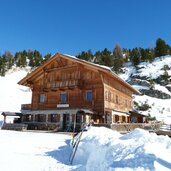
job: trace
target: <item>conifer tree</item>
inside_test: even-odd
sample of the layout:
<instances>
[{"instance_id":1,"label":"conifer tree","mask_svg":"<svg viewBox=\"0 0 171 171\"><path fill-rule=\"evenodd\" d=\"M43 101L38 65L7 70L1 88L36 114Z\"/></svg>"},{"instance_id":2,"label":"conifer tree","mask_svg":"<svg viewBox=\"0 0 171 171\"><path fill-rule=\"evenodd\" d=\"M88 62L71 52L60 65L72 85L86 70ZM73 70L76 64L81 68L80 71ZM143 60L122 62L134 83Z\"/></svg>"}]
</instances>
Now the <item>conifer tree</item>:
<instances>
[{"instance_id":1,"label":"conifer tree","mask_svg":"<svg viewBox=\"0 0 171 171\"><path fill-rule=\"evenodd\" d=\"M43 60L42 61L42 56L39 51L35 50L33 53L34 59L34 66L36 66L36 67L41 65L39 64L41 64Z\"/></svg>"},{"instance_id":2,"label":"conifer tree","mask_svg":"<svg viewBox=\"0 0 171 171\"><path fill-rule=\"evenodd\" d=\"M16 52L15 57L14 56L15 62L17 67L20 67L22 63L21 61L22 55L21 57L21 52Z\"/></svg>"},{"instance_id":3,"label":"conifer tree","mask_svg":"<svg viewBox=\"0 0 171 171\"><path fill-rule=\"evenodd\" d=\"M0 73L1 76L5 76L6 68L6 61L5 57L3 57L1 58L0 69L1 72Z\"/></svg>"},{"instance_id":4,"label":"conifer tree","mask_svg":"<svg viewBox=\"0 0 171 171\"><path fill-rule=\"evenodd\" d=\"M156 41L155 54L156 57L164 56L169 54L169 47L165 42L165 41L160 38L159 37Z\"/></svg>"},{"instance_id":5,"label":"conifer tree","mask_svg":"<svg viewBox=\"0 0 171 171\"><path fill-rule=\"evenodd\" d=\"M116 45L113 52L114 60L114 66L113 64L115 72L119 72L120 68L123 66L124 62L122 50L120 46L118 45Z\"/></svg>"},{"instance_id":6,"label":"conifer tree","mask_svg":"<svg viewBox=\"0 0 171 171\"><path fill-rule=\"evenodd\" d=\"M108 66L111 67L113 66L113 56L111 52L106 48L102 51L101 51L100 55L99 64L102 65Z\"/></svg>"},{"instance_id":7,"label":"conifer tree","mask_svg":"<svg viewBox=\"0 0 171 171\"><path fill-rule=\"evenodd\" d=\"M80 53L77 57L80 59L81 59L91 62L93 58L93 54L92 54L91 50L88 50L88 52L82 51L81 54Z\"/></svg>"},{"instance_id":8,"label":"conifer tree","mask_svg":"<svg viewBox=\"0 0 171 171\"><path fill-rule=\"evenodd\" d=\"M25 49L21 54L21 66L24 67L27 65L27 59L26 61L27 57L27 51Z\"/></svg>"},{"instance_id":9,"label":"conifer tree","mask_svg":"<svg viewBox=\"0 0 171 171\"><path fill-rule=\"evenodd\" d=\"M123 57L124 62L128 62L130 57L130 54L129 49L124 48L122 49Z\"/></svg>"},{"instance_id":10,"label":"conifer tree","mask_svg":"<svg viewBox=\"0 0 171 171\"><path fill-rule=\"evenodd\" d=\"M13 67L14 61L13 56L11 52L9 51L5 51L4 55L3 53L3 58L5 58L6 63L6 67L7 69L11 69L12 65Z\"/></svg>"},{"instance_id":11,"label":"conifer tree","mask_svg":"<svg viewBox=\"0 0 171 171\"><path fill-rule=\"evenodd\" d=\"M2 65L2 57L0 55L0 75L1 77Z\"/></svg>"},{"instance_id":12,"label":"conifer tree","mask_svg":"<svg viewBox=\"0 0 171 171\"><path fill-rule=\"evenodd\" d=\"M51 56L51 54L49 53L45 55L43 59L43 62L47 61Z\"/></svg>"},{"instance_id":13,"label":"conifer tree","mask_svg":"<svg viewBox=\"0 0 171 171\"><path fill-rule=\"evenodd\" d=\"M139 51L140 49L141 57L141 61L144 62L148 61L147 56L148 58L148 51L146 49L140 48Z\"/></svg>"},{"instance_id":14,"label":"conifer tree","mask_svg":"<svg viewBox=\"0 0 171 171\"><path fill-rule=\"evenodd\" d=\"M28 50L27 56L28 54L29 64L27 64L31 67L34 67L34 63L33 52L32 50Z\"/></svg>"},{"instance_id":15,"label":"conifer tree","mask_svg":"<svg viewBox=\"0 0 171 171\"><path fill-rule=\"evenodd\" d=\"M100 60L101 56L101 52L99 51L98 50L95 54L95 56L94 63L99 64L101 59Z\"/></svg>"},{"instance_id":16,"label":"conifer tree","mask_svg":"<svg viewBox=\"0 0 171 171\"><path fill-rule=\"evenodd\" d=\"M140 63L141 59L141 55L139 49L137 48L136 48L132 49L132 51L130 53L130 59L132 62L134 66L136 66Z\"/></svg>"},{"instance_id":17,"label":"conifer tree","mask_svg":"<svg viewBox=\"0 0 171 171\"><path fill-rule=\"evenodd\" d=\"M147 53L147 61L152 62L155 58L155 52L154 48L148 48L146 49Z\"/></svg>"}]
</instances>

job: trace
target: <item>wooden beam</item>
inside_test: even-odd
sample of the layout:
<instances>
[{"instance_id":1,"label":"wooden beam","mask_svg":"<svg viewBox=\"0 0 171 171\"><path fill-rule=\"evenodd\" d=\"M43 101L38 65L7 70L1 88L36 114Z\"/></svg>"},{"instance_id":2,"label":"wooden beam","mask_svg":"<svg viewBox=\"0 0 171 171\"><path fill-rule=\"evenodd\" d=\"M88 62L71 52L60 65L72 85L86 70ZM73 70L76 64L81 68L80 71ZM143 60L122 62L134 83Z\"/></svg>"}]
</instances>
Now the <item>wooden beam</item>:
<instances>
[{"instance_id":1,"label":"wooden beam","mask_svg":"<svg viewBox=\"0 0 171 171\"><path fill-rule=\"evenodd\" d=\"M61 67L61 62L59 58L57 61L56 61L59 67Z\"/></svg>"},{"instance_id":2,"label":"wooden beam","mask_svg":"<svg viewBox=\"0 0 171 171\"><path fill-rule=\"evenodd\" d=\"M68 66L65 66L57 67L45 70L48 72L59 70L67 70L78 66L76 65L72 65Z\"/></svg>"}]
</instances>

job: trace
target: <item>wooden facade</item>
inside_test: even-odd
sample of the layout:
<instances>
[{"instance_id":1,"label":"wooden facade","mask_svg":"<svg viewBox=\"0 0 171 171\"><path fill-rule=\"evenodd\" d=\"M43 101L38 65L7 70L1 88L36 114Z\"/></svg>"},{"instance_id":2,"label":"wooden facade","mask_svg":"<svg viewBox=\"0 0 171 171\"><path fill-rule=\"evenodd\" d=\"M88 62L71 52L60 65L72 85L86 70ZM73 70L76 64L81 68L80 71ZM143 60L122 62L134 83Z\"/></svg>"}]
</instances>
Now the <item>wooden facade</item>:
<instances>
[{"instance_id":1,"label":"wooden facade","mask_svg":"<svg viewBox=\"0 0 171 171\"><path fill-rule=\"evenodd\" d=\"M102 123L130 122L129 111L132 111L132 93L139 93L139 92L112 72L108 67L98 65L66 55L56 54L43 64L25 77L18 84L30 87L32 90L32 104L23 104L21 110L23 115L22 122L28 123L31 125L40 125L43 123L51 128L57 127L60 129L65 129L69 128L69 124L76 128L77 124L73 126L74 120L77 123L95 121L93 122Z\"/></svg>"}]
</instances>

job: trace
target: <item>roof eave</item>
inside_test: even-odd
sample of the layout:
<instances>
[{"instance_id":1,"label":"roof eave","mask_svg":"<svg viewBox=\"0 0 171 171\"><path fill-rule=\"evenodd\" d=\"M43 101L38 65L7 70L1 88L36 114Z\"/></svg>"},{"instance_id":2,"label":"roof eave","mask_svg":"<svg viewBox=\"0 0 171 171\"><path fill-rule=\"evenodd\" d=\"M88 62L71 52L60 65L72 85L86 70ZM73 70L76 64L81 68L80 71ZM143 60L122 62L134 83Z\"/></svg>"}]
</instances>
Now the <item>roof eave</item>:
<instances>
[{"instance_id":1,"label":"roof eave","mask_svg":"<svg viewBox=\"0 0 171 171\"><path fill-rule=\"evenodd\" d=\"M65 55L58 53L54 54L56 55L51 56L49 60L48 60L44 63L29 74L21 80L18 83L18 84L26 86L31 87L31 84L28 84L27 81L39 71L41 71L44 67L50 63L58 56L60 56L68 59L71 60L77 61L78 63L87 65L97 69L98 67L98 70L105 72L112 75L113 76L118 80L128 87L132 92L136 94L140 94L140 92L134 88L129 84L125 81L123 80L119 77L113 72L112 71L111 69L106 67L102 67L93 63L83 60L77 58L73 56L71 56L64 54Z\"/></svg>"},{"instance_id":2,"label":"roof eave","mask_svg":"<svg viewBox=\"0 0 171 171\"><path fill-rule=\"evenodd\" d=\"M51 59L49 60L48 60L44 63L38 67L33 71L26 76L17 83L17 84L30 87L29 85L31 85L27 83L28 80L39 71L41 71L43 68L44 67L50 63L50 62L54 60L56 56L60 55L61 54L57 53L49 58Z\"/></svg>"}]
</instances>

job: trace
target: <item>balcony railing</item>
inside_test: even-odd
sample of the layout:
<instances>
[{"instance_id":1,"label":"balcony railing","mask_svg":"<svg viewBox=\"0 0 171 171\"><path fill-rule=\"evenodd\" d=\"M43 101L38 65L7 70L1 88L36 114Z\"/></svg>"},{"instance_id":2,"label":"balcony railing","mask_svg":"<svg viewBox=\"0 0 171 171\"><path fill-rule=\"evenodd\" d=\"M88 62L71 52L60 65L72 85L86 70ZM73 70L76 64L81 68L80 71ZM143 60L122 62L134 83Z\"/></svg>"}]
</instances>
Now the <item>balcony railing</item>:
<instances>
[{"instance_id":1,"label":"balcony railing","mask_svg":"<svg viewBox=\"0 0 171 171\"><path fill-rule=\"evenodd\" d=\"M67 88L77 87L75 86L79 87L83 86L83 81L81 80L65 80L61 81L55 81L48 83L47 84L45 88L49 89L50 88L62 88L69 87Z\"/></svg>"}]
</instances>

